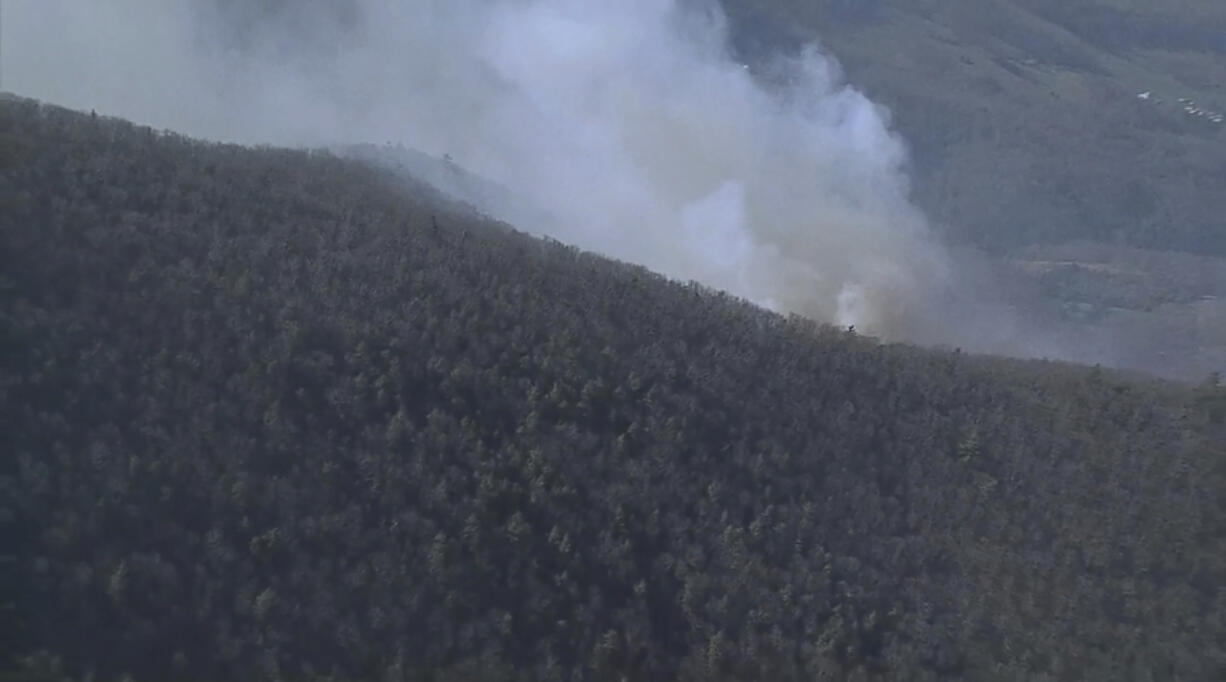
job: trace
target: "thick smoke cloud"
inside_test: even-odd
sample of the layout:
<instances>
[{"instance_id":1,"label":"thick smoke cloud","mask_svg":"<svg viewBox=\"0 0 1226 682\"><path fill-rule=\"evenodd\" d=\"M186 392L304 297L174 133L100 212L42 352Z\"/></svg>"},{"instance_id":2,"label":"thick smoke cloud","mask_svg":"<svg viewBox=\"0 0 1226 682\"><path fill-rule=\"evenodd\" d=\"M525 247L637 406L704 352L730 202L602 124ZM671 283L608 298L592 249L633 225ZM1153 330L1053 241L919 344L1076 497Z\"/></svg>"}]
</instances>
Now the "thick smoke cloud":
<instances>
[{"instance_id":1,"label":"thick smoke cloud","mask_svg":"<svg viewBox=\"0 0 1226 682\"><path fill-rule=\"evenodd\" d=\"M886 113L845 82L836 64L815 48L748 68L730 54L723 17L717 8L667 0L356 0L350 4L173 0L18 0L5 8L5 87L18 93L215 139L290 145L393 141L437 155L503 185L525 203L541 208L527 225L516 215L500 215L519 227L731 292L779 310L794 311L894 338L943 341L951 267L920 212L908 201L904 143L890 130Z\"/></svg>"}]
</instances>

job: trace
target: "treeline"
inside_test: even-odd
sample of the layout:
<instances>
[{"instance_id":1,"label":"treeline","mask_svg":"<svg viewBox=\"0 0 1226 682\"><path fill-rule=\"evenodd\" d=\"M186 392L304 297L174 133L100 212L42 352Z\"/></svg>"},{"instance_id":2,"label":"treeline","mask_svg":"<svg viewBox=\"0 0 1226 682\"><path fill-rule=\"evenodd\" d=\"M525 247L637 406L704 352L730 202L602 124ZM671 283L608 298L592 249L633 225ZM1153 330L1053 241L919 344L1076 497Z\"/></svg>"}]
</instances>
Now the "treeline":
<instances>
[{"instance_id":1,"label":"treeline","mask_svg":"<svg viewBox=\"0 0 1226 682\"><path fill-rule=\"evenodd\" d=\"M4 669L12 680L935 680L1221 679L1226 673L1226 468L1220 386L1189 388L1123 378L1098 369L982 358L879 343L520 233L447 208L369 167L317 153L209 144L19 99L0 103L0 514Z\"/></svg>"}]
</instances>

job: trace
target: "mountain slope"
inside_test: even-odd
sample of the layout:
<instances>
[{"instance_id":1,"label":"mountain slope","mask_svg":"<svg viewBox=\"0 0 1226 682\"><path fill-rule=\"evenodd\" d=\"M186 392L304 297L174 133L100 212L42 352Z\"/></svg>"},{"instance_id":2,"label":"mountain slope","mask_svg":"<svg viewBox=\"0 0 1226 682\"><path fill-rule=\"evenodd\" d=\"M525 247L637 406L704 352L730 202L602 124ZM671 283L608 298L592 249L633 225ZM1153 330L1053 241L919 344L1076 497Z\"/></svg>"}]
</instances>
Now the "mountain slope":
<instances>
[{"instance_id":1,"label":"mountain slope","mask_svg":"<svg viewBox=\"0 0 1226 682\"><path fill-rule=\"evenodd\" d=\"M892 110L896 124L914 149L916 198L950 237L1001 252L1032 244L1090 240L1207 254L1226 255L1226 195L1219 190L1226 180L1226 9L1221 3L1194 0L1156 5L1117 0L1071 3L1042 0L959 0L939 3L887 0L798 3L778 0L725 0L736 44L748 55L766 55L781 46L817 39L844 64L851 80Z\"/></svg>"},{"instance_id":2,"label":"mountain slope","mask_svg":"<svg viewBox=\"0 0 1226 682\"><path fill-rule=\"evenodd\" d=\"M23 100L0 102L0 422L8 450L0 480L6 594L0 597L15 679L610 679L1215 679L1225 673L1226 486L1222 390L1130 380L1097 369L972 357L889 345L766 310L450 211L427 193L405 195L399 178L325 154L207 144Z\"/></svg>"}]
</instances>

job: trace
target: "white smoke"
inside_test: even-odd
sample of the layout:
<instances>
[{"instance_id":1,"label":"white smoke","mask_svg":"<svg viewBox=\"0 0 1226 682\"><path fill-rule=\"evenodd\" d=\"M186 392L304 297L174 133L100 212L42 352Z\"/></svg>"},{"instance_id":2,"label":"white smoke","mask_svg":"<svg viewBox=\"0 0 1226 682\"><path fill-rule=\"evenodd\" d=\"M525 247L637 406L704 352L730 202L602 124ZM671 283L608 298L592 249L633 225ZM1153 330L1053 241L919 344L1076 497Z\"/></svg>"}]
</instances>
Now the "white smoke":
<instances>
[{"instance_id":1,"label":"white smoke","mask_svg":"<svg viewBox=\"0 0 1226 682\"><path fill-rule=\"evenodd\" d=\"M435 155L449 154L459 165L499 183L553 217L549 224L518 226L684 279L693 279L767 305L893 337L912 336L923 324L932 295L947 286L947 259L908 197L904 147L875 103L844 82L838 66L816 48L747 68L730 54L723 16L714 6L684 7L674 0L355 0L353 15L342 20L316 3L223 3L218 0L17 0L5 7L4 44L5 87L21 94L215 139L290 145L393 140Z\"/></svg>"}]
</instances>

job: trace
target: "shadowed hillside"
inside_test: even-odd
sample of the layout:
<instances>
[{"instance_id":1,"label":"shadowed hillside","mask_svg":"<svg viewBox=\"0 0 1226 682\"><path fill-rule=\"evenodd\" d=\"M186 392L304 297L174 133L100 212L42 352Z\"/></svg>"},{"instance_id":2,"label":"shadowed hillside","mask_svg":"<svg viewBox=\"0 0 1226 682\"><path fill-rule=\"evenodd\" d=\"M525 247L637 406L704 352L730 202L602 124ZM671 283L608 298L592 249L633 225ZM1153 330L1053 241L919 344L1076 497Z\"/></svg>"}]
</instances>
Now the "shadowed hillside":
<instances>
[{"instance_id":1,"label":"shadowed hillside","mask_svg":"<svg viewBox=\"0 0 1226 682\"><path fill-rule=\"evenodd\" d=\"M1216 679L1226 673L1224 393L1216 384L1189 389L1073 366L982 358L888 345L796 318L782 318L727 296L480 221L371 168L318 153L215 145L12 98L0 103L0 419L6 449L0 481L5 669L11 679L427 679L431 680L804 679Z\"/></svg>"}]
</instances>

